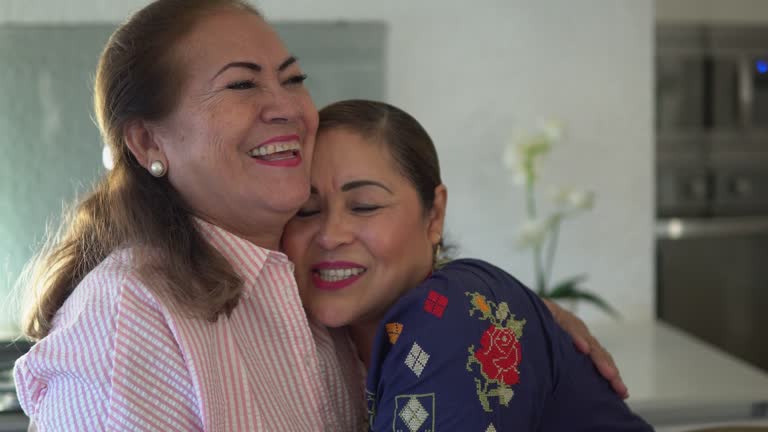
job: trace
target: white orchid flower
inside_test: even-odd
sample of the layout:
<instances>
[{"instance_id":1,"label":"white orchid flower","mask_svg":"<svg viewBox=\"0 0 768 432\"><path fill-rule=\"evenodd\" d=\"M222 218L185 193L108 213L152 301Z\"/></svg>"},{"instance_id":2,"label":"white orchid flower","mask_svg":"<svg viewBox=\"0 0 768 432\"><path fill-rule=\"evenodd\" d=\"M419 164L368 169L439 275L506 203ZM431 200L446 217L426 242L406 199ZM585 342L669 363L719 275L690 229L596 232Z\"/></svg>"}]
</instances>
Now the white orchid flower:
<instances>
[{"instance_id":1,"label":"white orchid flower","mask_svg":"<svg viewBox=\"0 0 768 432\"><path fill-rule=\"evenodd\" d=\"M539 246L543 243L550 228L550 221L547 219L535 219L526 221L521 227L518 234L518 245L522 248L531 248Z\"/></svg>"},{"instance_id":2,"label":"white orchid flower","mask_svg":"<svg viewBox=\"0 0 768 432\"><path fill-rule=\"evenodd\" d=\"M503 152L502 161L506 169L512 172L516 172L520 167L520 159L518 155L518 151L516 146L514 142L510 141L505 147Z\"/></svg>"},{"instance_id":3,"label":"white orchid flower","mask_svg":"<svg viewBox=\"0 0 768 432\"><path fill-rule=\"evenodd\" d=\"M512 142L505 147L502 161L505 167L512 175L513 183L518 186L524 186L527 180L524 167L523 168L522 163L517 146Z\"/></svg>"},{"instance_id":4,"label":"white orchid flower","mask_svg":"<svg viewBox=\"0 0 768 432\"><path fill-rule=\"evenodd\" d=\"M564 134L564 128L561 122L557 120L552 119L548 119L541 122L539 128L542 134L547 137L549 141L554 143L562 141Z\"/></svg>"},{"instance_id":5,"label":"white orchid flower","mask_svg":"<svg viewBox=\"0 0 768 432\"><path fill-rule=\"evenodd\" d=\"M513 141L505 147L503 158L504 165L513 175L514 183L518 185L524 185L533 183L538 178L539 167L541 157L550 151L552 143L549 136L542 132L531 135L523 135Z\"/></svg>"},{"instance_id":6,"label":"white orchid flower","mask_svg":"<svg viewBox=\"0 0 768 432\"><path fill-rule=\"evenodd\" d=\"M562 187L553 188L551 194L552 199L555 204L562 207L567 206L569 201L568 197L573 190L573 188L566 186L560 186Z\"/></svg>"},{"instance_id":7,"label":"white orchid flower","mask_svg":"<svg viewBox=\"0 0 768 432\"><path fill-rule=\"evenodd\" d=\"M590 191L581 190L577 190L568 195L568 201L572 207L579 210L589 210L594 206L595 196L594 192Z\"/></svg>"},{"instance_id":8,"label":"white orchid flower","mask_svg":"<svg viewBox=\"0 0 768 432\"><path fill-rule=\"evenodd\" d=\"M548 153L552 146L552 142L547 134L543 133L538 133L526 137L518 143L519 152L524 160L530 160L544 154Z\"/></svg>"},{"instance_id":9,"label":"white orchid flower","mask_svg":"<svg viewBox=\"0 0 768 432\"><path fill-rule=\"evenodd\" d=\"M595 200L595 193L591 191L577 189L570 187L562 187L555 190L552 195L555 204L568 210L577 211L588 210L593 208Z\"/></svg>"}]
</instances>

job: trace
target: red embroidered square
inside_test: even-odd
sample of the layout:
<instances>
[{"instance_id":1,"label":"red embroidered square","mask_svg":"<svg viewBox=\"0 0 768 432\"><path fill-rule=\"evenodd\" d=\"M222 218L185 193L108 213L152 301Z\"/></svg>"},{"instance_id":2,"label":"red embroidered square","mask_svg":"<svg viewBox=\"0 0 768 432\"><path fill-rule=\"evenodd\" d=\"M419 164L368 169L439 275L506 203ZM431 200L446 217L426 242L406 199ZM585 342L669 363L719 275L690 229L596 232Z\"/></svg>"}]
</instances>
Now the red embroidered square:
<instances>
[{"instance_id":1,"label":"red embroidered square","mask_svg":"<svg viewBox=\"0 0 768 432\"><path fill-rule=\"evenodd\" d=\"M434 315L441 319L446 308L448 303L448 298L434 291L430 291L426 300L424 304L424 309L425 311Z\"/></svg>"}]
</instances>

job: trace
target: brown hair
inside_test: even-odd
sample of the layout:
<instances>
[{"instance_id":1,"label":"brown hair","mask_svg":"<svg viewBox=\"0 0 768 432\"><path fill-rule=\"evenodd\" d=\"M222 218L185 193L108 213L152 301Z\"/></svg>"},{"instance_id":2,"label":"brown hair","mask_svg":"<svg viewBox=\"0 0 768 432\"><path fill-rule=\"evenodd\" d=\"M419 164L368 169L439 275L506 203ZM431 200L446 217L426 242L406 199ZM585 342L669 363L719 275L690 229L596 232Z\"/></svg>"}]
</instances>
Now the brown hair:
<instances>
[{"instance_id":1,"label":"brown hair","mask_svg":"<svg viewBox=\"0 0 768 432\"><path fill-rule=\"evenodd\" d=\"M341 128L356 132L366 139L373 140L386 146L398 170L414 187L419 195L423 210L431 210L434 202L436 187L442 184L438 155L431 137L417 120L405 111L386 103L377 101L354 99L330 104L319 111L319 121L318 134L330 129ZM438 268L449 261L454 249L453 245L446 246L441 237L433 264Z\"/></svg>"},{"instance_id":2,"label":"brown hair","mask_svg":"<svg viewBox=\"0 0 768 432\"><path fill-rule=\"evenodd\" d=\"M438 158L435 147L428 133L414 117L399 108L383 102L356 99L335 102L319 110L319 121L318 134L325 130L343 128L358 133L365 138L378 141L386 145L399 171L408 179L418 192L423 208L427 210L433 207L435 188L442 183Z\"/></svg>"},{"instance_id":3,"label":"brown hair","mask_svg":"<svg viewBox=\"0 0 768 432\"><path fill-rule=\"evenodd\" d=\"M112 34L99 59L94 86L94 105L96 118L103 138L113 156L114 168L99 181L92 192L76 205L66 217L55 236L49 238L45 246L30 264L27 278L35 292L33 302L25 317L24 329L27 336L35 340L46 336L51 329L53 317L82 279L112 252L120 248L135 247L134 264L142 279L154 281L147 287L164 300L172 302L194 317L215 320L222 313L229 314L238 302L243 284L226 259L202 237L192 216L179 195L166 178L156 179L142 167L127 147L123 133L126 123L136 120L162 120L176 107L181 88L174 50L179 41L206 15L224 10L236 10L259 15L258 11L242 0L158 0L135 13Z\"/></svg>"}]
</instances>

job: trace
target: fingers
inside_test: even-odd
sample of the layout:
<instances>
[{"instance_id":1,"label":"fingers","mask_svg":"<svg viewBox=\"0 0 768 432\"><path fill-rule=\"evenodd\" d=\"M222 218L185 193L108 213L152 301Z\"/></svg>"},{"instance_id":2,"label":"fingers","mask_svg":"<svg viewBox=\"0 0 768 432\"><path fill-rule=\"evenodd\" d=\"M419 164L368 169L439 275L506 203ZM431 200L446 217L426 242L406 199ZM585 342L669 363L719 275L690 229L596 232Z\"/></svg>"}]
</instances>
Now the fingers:
<instances>
[{"instance_id":1,"label":"fingers","mask_svg":"<svg viewBox=\"0 0 768 432\"><path fill-rule=\"evenodd\" d=\"M578 351L584 354L590 354L591 348L589 341L583 337L579 336L572 336L573 342Z\"/></svg>"},{"instance_id":2,"label":"fingers","mask_svg":"<svg viewBox=\"0 0 768 432\"><path fill-rule=\"evenodd\" d=\"M576 316L564 310L557 304L548 300L544 300L555 320L571 337L578 351L584 354L589 354L591 350L591 343L590 339L593 339L586 325Z\"/></svg>"},{"instance_id":3,"label":"fingers","mask_svg":"<svg viewBox=\"0 0 768 432\"><path fill-rule=\"evenodd\" d=\"M611 354L604 349L595 339L592 345L592 351L590 355L591 358L604 378L611 380L619 375L618 369Z\"/></svg>"},{"instance_id":4,"label":"fingers","mask_svg":"<svg viewBox=\"0 0 768 432\"><path fill-rule=\"evenodd\" d=\"M629 396L628 390L621 377L618 369L613 358L592 335L584 322L573 314L563 309L554 302L547 299L543 300L556 322L570 335L577 350L586 355L589 355L601 375L609 382L616 393L625 400Z\"/></svg>"},{"instance_id":5,"label":"fingers","mask_svg":"<svg viewBox=\"0 0 768 432\"><path fill-rule=\"evenodd\" d=\"M560 313L562 309L554 302L548 299L542 299L543 303L546 305L556 322L560 323Z\"/></svg>"},{"instance_id":6,"label":"fingers","mask_svg":"<svg viewBox=\"0 0 768 432\"><path fill-rule=\"evenodd\" d=\"M599 372L605 379L609 381L615 392L623 399L627 399L629 395L628 389L623 380L612 356L595 340L592 346L592 350L590 357L596 366Z\"/></svg>"},{"instance_id":7,"label":"fingers","mask_svg":"<svg viewBox=\"0 0 768 432\"><path fill-rule=\"evenodd\" d=\"M596 344L599 345L594 337L590 334L589 330L583 322L583 321L572 315L570 320L563 320L562 326L567 333L570 334L577 349L584 354L590 354Z\"/></svg>"},{"instance_id":8,"label":"fingers","mask_svg":"<svg viewBox=\"0 0 768 432\"><path fill-rule=\"evenodd\" d=\"M615 392L623 399L627 399L629 396L628 388L626 386L620 376L615 379L611 381L611 385Z\"/></svg>"},{"instance_id":9,"label":"fingers","mask_svg":"<svg viewBox=\"0 0 768 432\"><path fill-rule=\"evenodd\" d=\"M612 359L604 350L593 350L591 357L593 361L597 367L600 373L603 377L609 381L619 377L619 372Z\"/></svg>"}]
</instances>

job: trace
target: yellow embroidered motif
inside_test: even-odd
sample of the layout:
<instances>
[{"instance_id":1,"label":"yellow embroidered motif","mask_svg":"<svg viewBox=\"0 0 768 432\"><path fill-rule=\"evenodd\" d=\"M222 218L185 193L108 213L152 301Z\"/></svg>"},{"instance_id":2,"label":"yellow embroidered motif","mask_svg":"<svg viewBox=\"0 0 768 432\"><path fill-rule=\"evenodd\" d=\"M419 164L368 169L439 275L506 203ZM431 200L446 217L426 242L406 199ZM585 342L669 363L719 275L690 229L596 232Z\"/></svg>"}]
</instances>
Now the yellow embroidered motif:
<instances>
[{"instance_id":1,"label":"yellow embroidered motif","mask_svg":"<svg viewBox=\"0 0 768 432\"><path fill-rule=\"evenodd\" d=\"M403 330L403 324L394 322L392 323L387 323L385 326L389 340L391 344L395 344Z\"/></svg>"},{"instance_id":2,"label":"yellow embroidered motif","mask_svg":"<svg viewBox=\"0 0 768 432\"><path fill-rule=\"evenodd\" d=\"M486 314L490 312L490 307L486 301L485 297L481 295L477 294L471 300L472 304L478 308L483 314Z\"/></svg>"}]
</instances>

